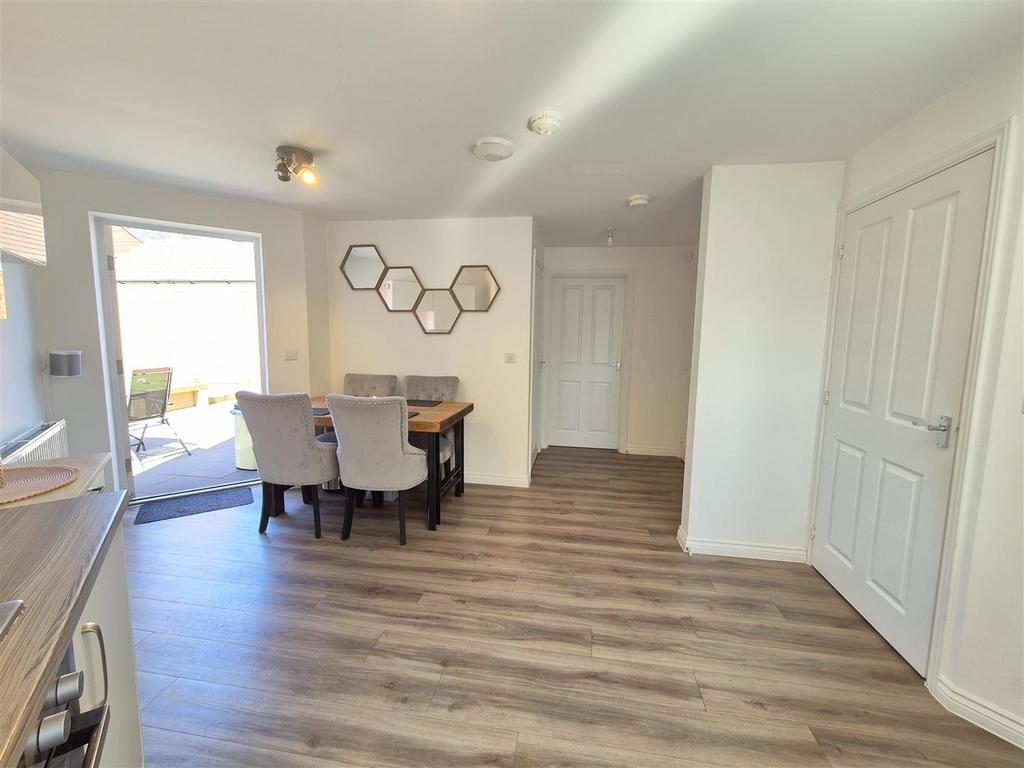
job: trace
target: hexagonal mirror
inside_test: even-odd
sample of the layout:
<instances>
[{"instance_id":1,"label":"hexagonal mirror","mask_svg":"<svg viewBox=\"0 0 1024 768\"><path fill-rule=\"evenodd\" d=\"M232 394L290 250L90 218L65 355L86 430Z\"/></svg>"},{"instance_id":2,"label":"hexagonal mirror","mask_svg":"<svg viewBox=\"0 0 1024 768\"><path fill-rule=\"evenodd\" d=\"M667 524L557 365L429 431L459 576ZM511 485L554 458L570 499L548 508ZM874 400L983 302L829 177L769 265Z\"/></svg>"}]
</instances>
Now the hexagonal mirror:
<instances>
[{"instance_id":1,"label":"hexagonal mirror","mask_svg":"<svg viewBox=\"0 0 1024 768\"><path fill-rule=\"evenodd\" d=\"M414 270L410 267L389 267L385 271L378 287L377 291L389 311L412 311L415 307L423 288Z\"/></svg>"},{"instance_id":2,"label":"hexagonal mirror","mask_svg":"<svg viewBox=\"0 0 1024 768\"><path fill-rule=\"evenodd\" d=\"M500 288L489 267L481 265L467 265L461 267L452 284L451 289L462 311L487 311L490 307Z\"/></svg>"},{"instance_id":3,"label":"hexagonal mirror","mask_svg":"<svg viewBox=\"0 0 1024 768\"><path fill-rule=\"evenodd\" d=\"M451 331L460 313L460 309L449 289L428 289L423 291L414 311L417 318L424 332L428 334L445 334Z\"/></svg>"},{"instance_id":4,"label":"hexagonal mirror","mask_svg":"<svg viewBox=\"0 0 1024 768\"><path fill-rule=\"evenodd\" d=\"M375 245L352 245L348 249L340 267L342 273L353 290L372 290L376 288L384 270L385 266L380 254Z\"/></svg>"}]
</instances>

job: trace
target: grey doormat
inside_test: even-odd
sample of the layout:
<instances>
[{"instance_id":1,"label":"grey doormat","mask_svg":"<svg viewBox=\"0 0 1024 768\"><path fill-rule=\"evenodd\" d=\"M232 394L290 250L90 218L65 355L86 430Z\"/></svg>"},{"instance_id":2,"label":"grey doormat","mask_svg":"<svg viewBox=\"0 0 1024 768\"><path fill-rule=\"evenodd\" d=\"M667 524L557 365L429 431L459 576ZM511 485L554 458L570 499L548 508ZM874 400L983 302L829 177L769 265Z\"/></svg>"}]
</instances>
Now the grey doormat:
<instances>
[{"instance_id":1,"label":"grey doormat","mask_svg":"<svg viewBox=\"0 0 1024 768\"><path fill-rule=\"evenodd\" d=\"M136 525L228 508L244 506L254 503L251 488L243 487L145 503L140 508L135 519Z\"/></svg>"}]
</instances>

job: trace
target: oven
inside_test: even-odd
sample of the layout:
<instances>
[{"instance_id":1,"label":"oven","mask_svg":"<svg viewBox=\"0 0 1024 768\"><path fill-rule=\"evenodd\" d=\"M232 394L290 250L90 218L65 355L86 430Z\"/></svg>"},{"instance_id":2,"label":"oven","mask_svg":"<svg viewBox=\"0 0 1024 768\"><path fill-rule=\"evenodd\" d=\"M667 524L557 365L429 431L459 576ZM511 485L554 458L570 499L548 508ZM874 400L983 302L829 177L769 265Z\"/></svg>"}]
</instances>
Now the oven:
<instances>
[{"instance_id":1,"label":"oven","mask_svg":"<svg viewBox=\"0 0 1024 768\"><path fill-rule=\"evenodd\" d=\"M46 696L33 728L28 735L19 768L98 768L110 719L110 708L107 702L108 683L106 661L106 651L101 627L95 623L86 623L79 630L80 642L95 642L100 660L99 669L76 666L74 646L69 644L56 676L48 683ZM94 701L86 701L87 691L98 687L103 693Z\"/></svg>"}]
</instances>

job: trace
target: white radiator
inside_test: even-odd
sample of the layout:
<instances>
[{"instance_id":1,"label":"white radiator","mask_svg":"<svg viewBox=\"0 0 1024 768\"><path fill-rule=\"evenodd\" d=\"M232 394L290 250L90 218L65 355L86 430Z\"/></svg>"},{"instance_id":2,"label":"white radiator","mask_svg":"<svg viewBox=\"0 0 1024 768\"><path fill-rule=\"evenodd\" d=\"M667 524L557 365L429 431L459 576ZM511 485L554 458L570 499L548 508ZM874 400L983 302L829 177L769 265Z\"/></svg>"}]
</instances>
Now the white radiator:
<instances>
[{"instance_id":1,"label":"white radiator","mask_svg":"<svg viewBox=\"0 0 1024 768\"><path fill-rule=\"evenodd\" d=\"M69 456L69 448L66 422L62 419L58 421L45 423L1 445L0 452L4 465L15 465L45 460L65 458Z\"/></svg>"}]
</instances>

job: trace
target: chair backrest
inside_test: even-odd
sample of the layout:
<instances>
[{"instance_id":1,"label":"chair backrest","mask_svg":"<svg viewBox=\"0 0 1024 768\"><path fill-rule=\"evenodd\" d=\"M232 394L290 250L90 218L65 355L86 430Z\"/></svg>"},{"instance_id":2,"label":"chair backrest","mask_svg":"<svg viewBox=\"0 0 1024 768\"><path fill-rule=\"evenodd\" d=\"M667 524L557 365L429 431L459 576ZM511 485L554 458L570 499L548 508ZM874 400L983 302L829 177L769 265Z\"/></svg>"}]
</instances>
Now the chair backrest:
<instances>
[{"instance_id":1,"label":"chair backrest","mask_svg":"<svg viewBox=\"0 0 1024 768\"><path fill-rule=\"evenodd\" d=\"M349 487L369 490L394 488L401 478L404 454L416 451L408 444L408 407L404 398L396 396L373 398L329 394L326 398L338 439L338 452L340 475L343 484Z\"/></svg>"},{"instance_id":2,"label":"chair backrest","mask_svg":"<svg viewBox=\"0 0 1024 768\"><path fill-rule=\"evenodd\" d=\"M345 374L343 385L343 394L360 397L384 397L395 396L399 394L398 377L393 375L357 374Z\"/></svg>"},{"instance_id":3,"label":"chair backrest","mask_svg":"<svg viewBox=\"0 0 1024 768\"><path fill-rule=\"evenodd\" d=\"M310 397L304 393L276 394L263 394L241 391L236 393L237 402L253 441L253 448L261 480L265 482L291 485L295 482L294 478L306 475L310 461L310 452L319 450L314 443L314 423Z\"/></svg>"},{"instance_id":4,"label":"chair backrest","mask_svg":"<svg viewBox=\"0 0 1024 768\"><path fill-rule=\"evenodd\" d=\"M172 368L168 367L137 369L132 370L128 403L128 416L130 422L151 419L161 419L165 416L170 397L172 378Z\"/></svg>"},{"instance_id":5,"label":"chair backrest","mask_svg":"<svg viewBox=\"0 0 1024 768\"><path fill-rule=\"evenodd\" d=\"M405 383L406 397L412 399L429 400L456 401L459 379L455 376L426 376L410 375L405 377Z\"/></svg>"}]
</instances>

